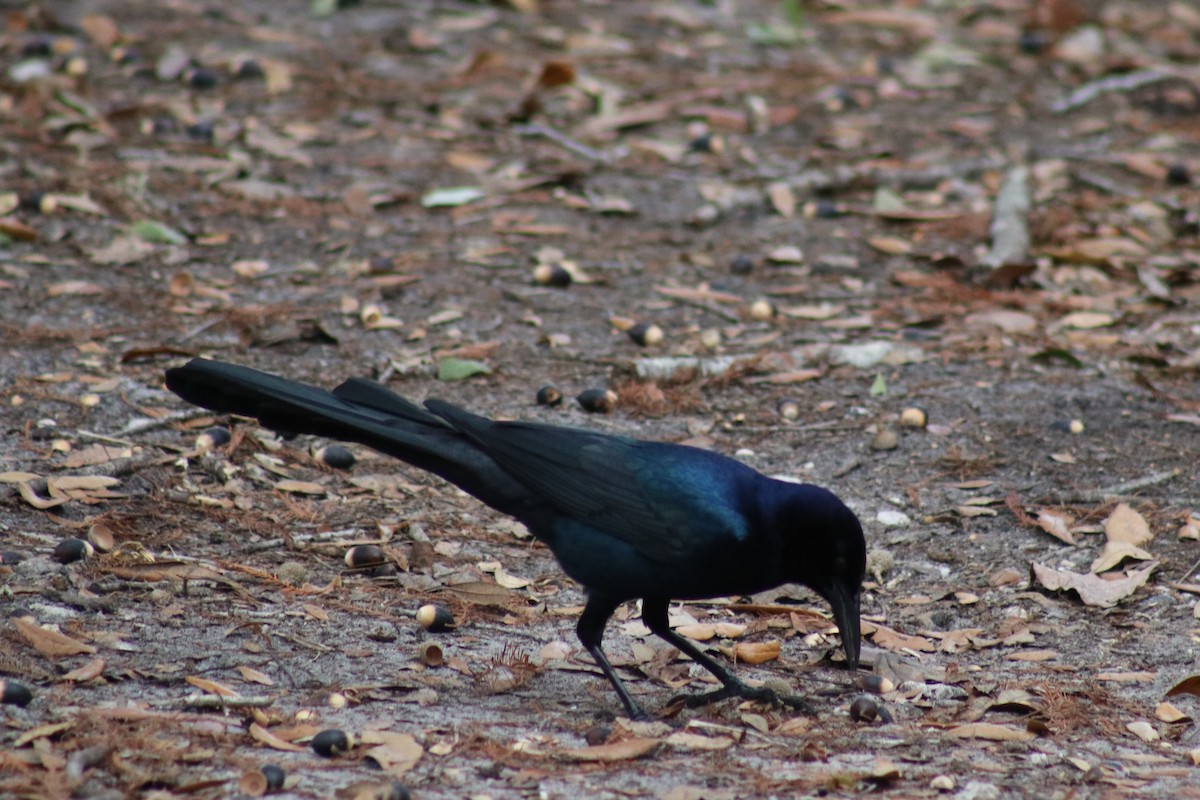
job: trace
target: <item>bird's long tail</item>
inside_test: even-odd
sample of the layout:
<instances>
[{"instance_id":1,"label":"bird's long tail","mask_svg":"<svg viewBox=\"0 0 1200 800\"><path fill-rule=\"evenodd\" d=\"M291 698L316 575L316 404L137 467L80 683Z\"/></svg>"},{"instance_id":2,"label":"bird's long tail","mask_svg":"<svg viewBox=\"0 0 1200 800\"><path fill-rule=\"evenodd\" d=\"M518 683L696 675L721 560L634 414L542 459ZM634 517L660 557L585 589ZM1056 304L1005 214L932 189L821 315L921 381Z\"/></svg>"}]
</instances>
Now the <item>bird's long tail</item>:
<instances>
[{"instance_id":1,"label":"bird's long tail","mask_svg":"<svg viewBox=\"0 0 1200 800\"><path fill-rule=\"evenodd\" d=\"M360 443L441 476L498 509L510 513L526 493L471 441L446 421L371 381L353 378L330 391L241 366L204 359L194 359L186 365L166 371L166 386L185 401L214 411L254 418L267 428L286 434L307 434Z\"/></svg>"}]
</instances>

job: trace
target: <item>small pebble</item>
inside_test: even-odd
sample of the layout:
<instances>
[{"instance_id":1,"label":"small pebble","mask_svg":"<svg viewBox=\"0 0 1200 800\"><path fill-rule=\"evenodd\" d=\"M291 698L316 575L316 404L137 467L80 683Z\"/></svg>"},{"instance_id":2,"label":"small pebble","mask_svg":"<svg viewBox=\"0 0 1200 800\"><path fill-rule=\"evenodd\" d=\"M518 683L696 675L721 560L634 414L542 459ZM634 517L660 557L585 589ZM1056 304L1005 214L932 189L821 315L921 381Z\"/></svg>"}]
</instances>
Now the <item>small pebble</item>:
<instances>
[{"instance_id":1,"label":"small pebble","mask_svg":"<svg viewBox=\"0 0 1200 800\"><path fill-rule=\"evenodd\" d=\"M802 409L800 403L796 400L792 398L783 398L777 405L777 413L784 419L790 421L794 421L799 418Z\"/></svg>"},{"instance_id":2,"label":"small pebble","mask_svg":"<svg viewBox=\"0 0 1200 800\"><path fill-rule=\"evenodd\" d=\"M346 752L353 747L353 737L341 730L335 729L326 729L314 735L310 744L315 753L324 757L333 757Z\"/></svg>"},{"instance_id":3,"label":"small pebble","mask_svg":"<svg viewBox=\"0 0 1200 800\"><path fill-rule=\"evenodd\" d=\"M1028 30L1021 33L1018 42L1019 47L1022 52L1029 55L1037 55L1043 52L1050 43L1050 39L1046 32L1038 30Z\"/></svg>"},{"instance_id":4,"label":"small pebble","mask_svg":"<svg viewBox=\"0 0 1200 800\"><path fill-rule=\"evenodd\" d=\"M308 569L302 562L290 561L282 564L277 568L276 577L285 584L293 586L300 586L306 581Z\"/></svg>"},{"instance_id":5,"label":"small pebble","mask_svg":"<svg viewBox=\"0 0 1200 800\"><path fill-rule=\"evenodd\" d=\"M951 791L955 788L956 784L953 778L947 775L937 775L930 782L930 788L939 791Z\"/></svg>"},{"instance_id":6,"label":"small pebble","mask_svg":"<svg viewBox=\"0 0 1200 800\"><path fill-rule=\"evenodd\" d=\"M214 128L212 124L208 122L198 122L185 127L185 135L190 139L204 143L212 143L214 139Z\"/></svg>"},{"instance_id":7,"label":"small pebble","mask_svg":"<svg viewBox=\"0 0 1200 800\"><path fill-rule=\"evenodd\" d=\"M606 743L612 734L613 730L610 725L602 724L596 724L587 729L584 734L584 740L590 746L598 746Z\"/></svg>"},{"instance_id":8,"label":"small pebble","mask_svg":"<svg viewBox=\"0 0 1200 800\"><path fill-rule=\"evenodd\" d=\"M256 59L244 59L238 63L234 72L235 79L242 80L260 79L265 76L265 72L261 64Z\"/></svg>"}]
</instances>

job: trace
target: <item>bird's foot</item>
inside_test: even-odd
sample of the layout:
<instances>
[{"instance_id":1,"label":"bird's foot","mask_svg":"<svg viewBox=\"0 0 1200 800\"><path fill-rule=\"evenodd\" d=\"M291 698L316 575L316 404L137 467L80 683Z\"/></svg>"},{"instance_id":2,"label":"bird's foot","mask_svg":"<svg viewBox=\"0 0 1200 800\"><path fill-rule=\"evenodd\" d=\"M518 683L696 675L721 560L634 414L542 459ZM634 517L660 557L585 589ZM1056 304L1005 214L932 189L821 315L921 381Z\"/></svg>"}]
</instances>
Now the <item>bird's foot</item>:
<instances>
[{"instance_id":1,"label":"bird's foot","mask_svg":"<svg viewBox=\"0 0 1200 800\"><path fill-rule=\"evenodd\" d=\"M816 711L805 699L797 695L784 694L767 687L754 687L739 681L735 683L728 684L718 689L700 694L683 694L672 698L668 705L680 704L689 708L696 708L733 697L737 697L778 707L787 706L807 715L815 715Z\"/></svg>"}]
</instances>

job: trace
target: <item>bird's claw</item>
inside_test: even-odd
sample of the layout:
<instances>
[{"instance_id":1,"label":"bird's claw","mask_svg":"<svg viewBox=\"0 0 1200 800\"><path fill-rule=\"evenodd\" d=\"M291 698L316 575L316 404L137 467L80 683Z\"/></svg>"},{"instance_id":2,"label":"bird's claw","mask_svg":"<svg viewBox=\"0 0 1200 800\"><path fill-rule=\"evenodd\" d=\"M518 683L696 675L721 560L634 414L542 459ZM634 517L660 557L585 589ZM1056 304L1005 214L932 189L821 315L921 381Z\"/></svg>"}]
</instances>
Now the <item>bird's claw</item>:
<instances>
[{"instance_id":1,"label":"bird's claw","mask_svg":"<svg viewBox=\"0 0 1200 800\"><path fill-rule=\"evenodd\" d=\"M816 711L805 699L797 695L782 694L768 687L754 687L741 682L734 684L729 684L718 689L700 694L684 694L673 697L668 705L681 704L689 708L702 707L732 697L737 697L778 707L786 706L808 715L815 715Z\"/></svg>"}]
</instances>

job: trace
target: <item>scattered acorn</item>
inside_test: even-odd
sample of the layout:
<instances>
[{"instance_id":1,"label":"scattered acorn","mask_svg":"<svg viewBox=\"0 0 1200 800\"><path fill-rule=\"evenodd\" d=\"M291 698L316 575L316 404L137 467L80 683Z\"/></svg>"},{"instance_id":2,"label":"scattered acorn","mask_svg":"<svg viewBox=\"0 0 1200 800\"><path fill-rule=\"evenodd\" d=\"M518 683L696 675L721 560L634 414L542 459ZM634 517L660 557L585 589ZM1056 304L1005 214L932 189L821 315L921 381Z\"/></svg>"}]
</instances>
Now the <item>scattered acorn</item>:
<instances>
[{"instance_id":1,"label":"scattered acorn","mask_svg":"<svg viewBox=\"0 0 1200 800\"><path fill-rule=\"evenodd\" d=\"M12 680L0 679L0 703L14 705L22 707L26 706L32 701L33 697L31 690L23 684Z\"/></svg>"},{"instance_id":2,"label":"scattered acorn","mask_svg":"<svg viewBox=\"0 0 1200 800\"><path fill-rule=\"evenodd\" d=\"M231 440L231 434L228 428L221 426L215 426L207 429L196 438L195 443L195 449L203 453L209 452L213 450L227 445Z\"/></svg>"},{"instance_id":3,"label":"scattered acorn","mask_svg":"<svg viewBox=\"0 0 1200 800\"><path fill-rule=\"evenodd\" d=\"M1085 429L1084 423L1078 419L1073 419L1069 420L1062 420L1052 423L1051 428L1057 431L1075 434L1081 434Z\"/></svg>"},{"instance_id":4,"label":"scattered acorn","mask_svg":"<svg viewBox=\"0 0 1200 800\"><path fill-rule=\"evenodd\" d=\"M561 391L552 385L545 385L538 390L536 396L536 404L554 407L561 405L563 399L563 395Z\"/></svg>"},{"instance_id":5,"label":"scattered acorn","mask_svg":"<svg viewBox=\"0 0 1200 800\"><path fill-rule=\"evenodd\" d=\"M730 271L736 275L746 275L751 273L754 269L755 263L753 258L744 254L739 254L733 258L730 264Z\"/></svg>"},{"instance_id":6,"label":"scattered acorn","mask_svg":"<svg viewBox=\"0 0 1200 800\"><path fill-rule=\"evenodd\" d=\"M799 418L802 409L800 404L795 398L783 398L778 403L776 409L778 414L784 419L788 421L794 421Z\"/></svg>"},{"instance_id":7,"label":"scattered acorn","mask_svg":"<svg viewBox=\"0 0 1200 800\"><path fill-rule=\"evenodd\" d=\"M441 666L445 663L445 659L443 651L441 647L437 642L427 641L419 645L417 654L420 661L423 665L431 667L437 667Z\"/></svg>"},{"instance_id":8,"label":"scattered acorn","mask_svg":"<svg viewBox=\"0 0 1200 800\"><path fill-rule=\"evenodd\" d=\"M187 72L185 76L186 82L193 88L201 90L208 90L216 87L219 81L217 73L210 68L201 66L192 69Z\"/></svg>"},{"instance_id":9,"label":"scattered acorn","mask_svg":"<svg viewBox=\"0 0 1200 800\"><path fill-rule=\"evenodd\" d=\"M887 678L876 674L865 674L857 677L855 681L855 685L860 688L875 694L884 694L891 691L895 688L894 682Z\"/></svg>"},{"instance_id":10,"label":"scattered acorn","mask_svg":"<svg viewBox=\"0 0 1200 800\"><path fill-rule=\"evenodd\" d=\"M1168 169L1166 177L1167 184L1171 186L1181 186L1188 185L1191 181L1190 173L1187 165L1182 163L1174 163Z\"/></svg>"},{"instance_id":11,"label":"scattered acorn","mask_svg":"<svg viewBox=\"0 0 1200 800\"><path fill-rule=\"evenodd\" d=\"M261 774L266 778L268 791L277 791L283 788L286 777L286 773L283 768L275 764L265 764L260 769Z\"/></svg>"},{"instance_id":12,"label":"scattered acorn","mask_svg":"<svg viewBox=\"0 0 1200 800\"><path fill-rule=\"evenodd\" d=\"M775 309L773 305L769 300L764 299L760 299L752 303L749 309L749 314L752 319L759 321L767 321L771 319L775 316Z\"/></svg>"},{"instance_id":13,"label":"scattered acorn","mask_svg":"<svg viewBox=\"0 0 1200 800\"><path fill-rule=\"evenodd\" d=\"M85 540L74 538L67 538L58 543L53 550L53 559L62 564L68 564L91 557L95 552L93 546Z\"/></svg>"},{"instance_id":14,"label":"scattered acorn","mask_svg":"<svg viewBox=\"0 0 1200 800\"><path fill-rule=\"evenodd\" d=\"M353 746L353 736L339 729L326 729L313 736L309 745L318 755L329 758L340 755L350 750Z\"/></svg>"},{"instance_id":15,"label":"scattered acorn","mask_svg":"<svg viewBox=\"0 0 1200 800\"><path fill-rule=\"evenodd\" d=\"M196 122L186 127L184 132L187 137L192 140L204 143L212 143L215 135L215 131L211 122Z\"/></svg>"},{"instance_id":16,"label":"scattered acorn","mask_svg":"<svg viewBox=\"0 0 1200 800\"><path fill-rule=\"evenodd\" d=\"M238 62L234 70L234 78L238 80L245 80L260 79L265 77L265 71L260 62L252 58L247 58Z\"/></svg>"},{"instance_id":17,"label":"scattered acorn","mask_svg":"<svg viewBox=\"0 0 1200 800\"><path fill-rule=\"evenodd\" d=\"M607 413L615 407L618 397L612 390L598 389L589 389L582 392L575 399L584 410L593 413Z\"/></svg>"},{"instance_id":18,"label":"scattered acorn","mask_svg":"<svg viewBox=\"0 0 1200 800\"><path fill-rule=\"evenodd\" d=\"M661 342L664 337L664 332L658 325L650 323L639 322L628 329L627 334L634 342L641 346L652 346Z\"/></svg>"},{"instance_id":19,"label":"scattered acorn","mask_svg":"<svg viewBox=\"0 0 1200 800\"><path fill-rule=\"evenodd\" d=\"M877 701L870 697L866 696L861 696L850 704L849 713L851 719L857 722L872 722L879 716L879 707Z\"/></svg>"},{"instance_id":20,"label":"scattered acorn","mask_svg":"<svg viewBox=\"0 0 1200 800\"><path fill-rule=\"evenodd\" d=\"M104 553L110 552L115 545L115 537L110 527L102 522L91 525L87 535L87 541L93 546L95 550Z\"/></svg>"},{"instance_id":21,"label":"scattered acorn","mask_svg":"<svg viewBox=\"0 0 1200 800\"><path fill-rule=\"evenodd\" d=\"M871 443L871 449L878 451L888 451L896 449L899 443L899 439L897 433L891 427L883 427L878 430Z\"/></svg>"},{"instance_id":22,"label":"scattered acorn","mask_svg":"<svg viewBox=\"0 0 1200 800\"><path fill-rule=\"evenodd\" d=\"M0 564L10 565L19 563L26 560L28 557L24 552L13 550L4 550L0 552Z\"/></svg>"},{"instance_id":23,"label":"scattered acorn","mask_svg":"<svg viewBox=\"0 0 1200 800\"><path fill-rule=\"evenodd\" d=\"M319 448L314 452L314 456L317 460L334 469L347 470L351 469L356 463L356 457L349 449L341 445L334 444Z\"/></svg>"},{"instance_id":24,"label":"scattered acorn","mask_svg":"<svg viewBox=\"0 0 1200 800\"><path fill-rule=\"evenodd\" d=\"M592 746L596 746L604 744L608 741L613 732L613 726L601 723L598 723L588 728L584 733L584 739L587 745Z\"/></svg>"},{"instance_id":25,"label":"scattered acorn","mask_svg":"<svg viewBox=\"0 0 1200 800\"><path fill-rule=\"evenodd\" d=\"M371 544L364 544L349 548L345 553L344 560L348 568L359 570L377 567L387 562L387 556L381 547Z\"/></svg>"},{"instance_id":26,"label":"scattered acorn","mask_svg":"<svg viewBox=\"0 0 1200 800\"><path fill-rule=\"evenodd\" d=\"M573 275L564 267L556 262L551 264L540 264L533 270L533 279L536 284L564 288L570 286L573 281Z\"/></svg>"},{"instance_id":27,"label":"scattered acorn","mask_svg":"<svg viewBox=\"0 0 1200 800\"><path fill-rule=\"evenodd\" d=\"M924 429L928 421L927 412L922 408L917 406L905 407L901 412L899 420L902 427Z\"/></svg>"},{"instance_id":28,"label":"scattered acorn","mask_svg":"<svg viewBox=\"0 0 1200 800\"><path fill-rule=\"evenodd\" d=\"M419 608L415 615L418 623L425 630L436 633L450 630L456 626L456 621L451 611L443 606L434 604L427 604Z\"/></svg>"}]
</instances>

